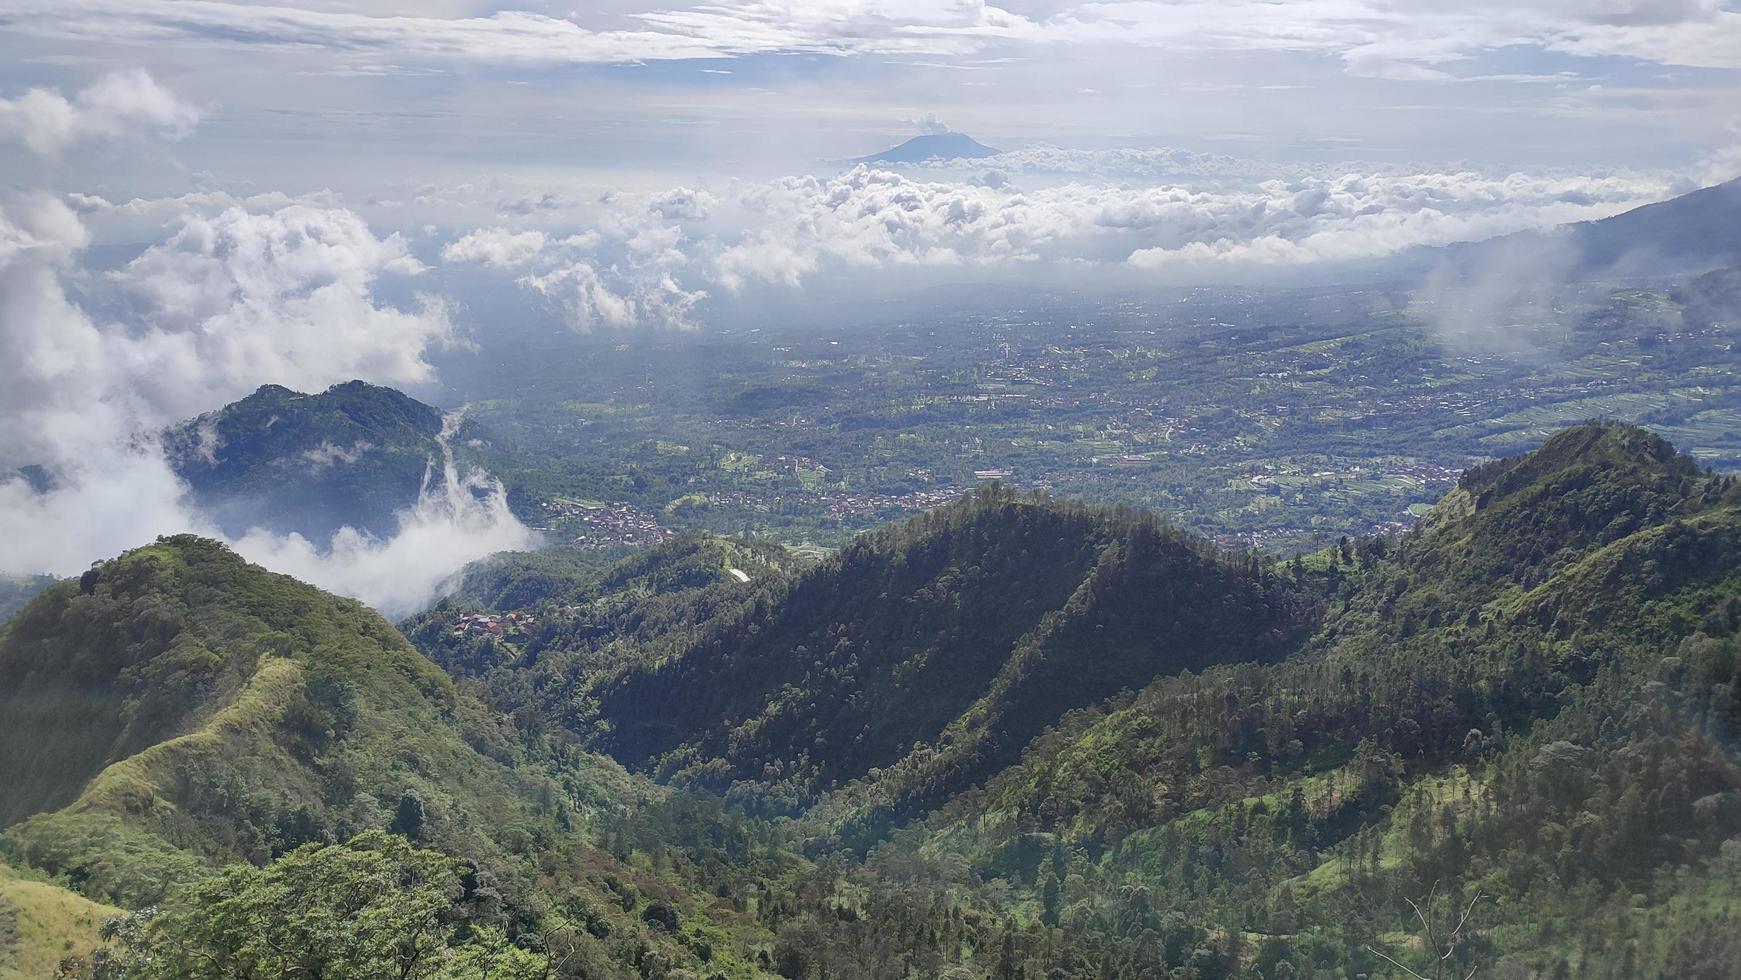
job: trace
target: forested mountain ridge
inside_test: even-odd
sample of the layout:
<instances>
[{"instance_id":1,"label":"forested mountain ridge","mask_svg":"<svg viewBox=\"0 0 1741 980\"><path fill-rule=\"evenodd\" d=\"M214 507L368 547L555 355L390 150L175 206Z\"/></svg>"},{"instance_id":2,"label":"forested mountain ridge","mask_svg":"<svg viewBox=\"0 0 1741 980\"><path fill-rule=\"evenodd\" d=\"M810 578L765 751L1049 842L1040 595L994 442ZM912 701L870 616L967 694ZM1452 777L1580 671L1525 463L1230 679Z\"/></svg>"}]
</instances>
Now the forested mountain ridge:
<instances>
[{"instance_id":1,"label":"forested mountain ridge","mask_svg":"<svg viewBox=\"0 0 1741 980\"><path fill-rule=\"evenodd\" d=\"M171 538L51 588L4 627L0 721L58 750L71 790L0 749L0 777L35 794L34 813L0 834L0 857L91 897L165 901L163 913L133 912L77 976L178 977L153 948L266 957L230 919L250 916L275 944L331 946L340 975L368 943L311 943L285 902L325 909L320 881L403 880L439 913L425 977L855 978L1289 980L1421 975L1729 980L1741 940L1741 489L1638 428L1591 423L1564 429L1532 453L1473 468L1415 530L1277 562L1216 549L1149 516L988 489L812 564L759 541L687 535L601 570L577 555L514 556L475 570L466 596L406 625L447 677L365 609L244 564L212 542ZM471 628L492 601L518 610L502 633ZM35 703L89 707L96 722L82 727ZM607 747L662 788L585 752ZM261 865L212 874L212 863L239 858ZM692 795L719 789L742 813ZM374 892L384 916L409 901Z\"/></svg>"},{"instance_id":2,"label":"forested mountain ridge","mask_svg":"<svg viewBox=\"0 0 1741 980\"><path fill-rule=\"evenodd\" d=\"M540 696L569 707L560 722L627 764L718 792L755 785L755 805L781 812L800 810L831 789L902 761L917 747L947 737L948 745L933 753L927 779L901 789L903 814L927 808L1014 760L1023 745L1066 710L1090 705L1161 675L1223 662L1275 660L1310 630L1317 599L1242 555L1226 553L1137 512L1076 506L993 489L862 539L818 565L748 585L726 582L715 589L709 618L641 632L633 652L578 675L546 677ZM554 650L540 641L538 658L547 665Z\"/></svg>"},{"instance_id":3,"label":"forested mountain ridge","mask_svg":"<svg viewBox=\"0 0 1741 980\"><path fill-rule=\"evenodd\" d=\"M322 541L343 525L386 537L396 529L395 514L416 502L430 465L440 466L443 413L396 390L354 381L308 395L276 385L265 385L243 399L169 429L164 439L170 460L201 508L229 534L239 535L256 526Z\"/></svg>"},{"instance_id":4,"label":"forested mountain ridge","mask_svg":"<svg viewBox=\"0 0 1741 980\"><path fill-rule=\"evenodd\" d=\"M1741 497L1734 480L1707 474L1647 432L1590 424L1564 431L1535 453L1471 471L1436 514L1390 549L1352 547L1332 554L1327 571L1343 579L1322 631L1305 652L1273 667L1235 666L1157 682L1133 698L1073 716L983 788L952 800L916 844L927 854L964 856L984 875L1014 875L1061 921L1099 921L1137 889L1151 922L1236 920L1261 955L1300 966L1353 935L1381 950L1395 910L1435 892L1488 903L1486 944L1461 949L1462 970L1503 960L1520 976L1727 976L1737 950L1714 909L1736 894L1741 810L1739 629L1741 625ZM1047 851L1067 856L1049 883ZM1352 966L1361 958L1346 951L1330 959Z\"/></svg>"},{"instance_id":5,"label":"forested mountain ridge","mask_svg":"<svg viewBox=\"0 0 1741 980\"><path fill-rule=\"evenodd\" d=\"M1741 236L1736 219L1741 216L1741 177L1603 218L1421 251L1447 264L1442 268L1468 274L1480 269L1492 273L1527 261L1535 275L1552 274L1571 280L1609 276L1635 276L1655 273L1694 274L1741 263Z\"/></svg>"},{"instance_id":6,"label":"forested mountain ridge","mask_svg":"<svg viewBox=\"0 0 1741 980\"><path fill-rule=\"evenodd\" d=\"M1452 957L1467 967L1499 963L1514 976L1728 976L1723 903L1741 893L1741 843L1741 756L1734 748L1741 708L1741 490L1639 428L1595 423L1566 428L1533 452L1474 468L1416 529L1400 538L1347 541L1321 554L1259 570L1143 518L991 493L863 540L819 567L739 593L671 634L655 629L556 690L581 693L582 738L668 780L710 786L752 806L795 808L809 848L920 862L930 873L1009 889L999 902L1034 924L1023 941L1043 942L1044 928L1157 942L1177 976L1385 976L1384 954L1410 958L1409 900L1487 904L1479 936ZM997 649L995 673L946 675L983 691L965 708L865 670L911 635L923 670L933 671L957 624ZM858 775L808 762L839 731L853 732L851 751L872 743L850 711L860 690L905 717L955 716L893 763L861 762ZM1225 654L1184 663L1146 656L1182 605L1165 583L1182 570L1187 610L1213 596L1262 597L1284 628L1252 629L1262 618L1234 598L1230 617L1200 616L1190 628ZM1067 684L1108 663L1140 667L1148 677L1091 697ZM1013 621L995 636L956 616L950 596ZM1592 915L1607 923L1601 931L1558 927ZM1055 558L1042 570L1020 559L1039 550ZM669 708L652 700L664 689L683 693ZM610 721L635 709L626 738ZM1003 705L1031 727L1003 727ZM835 657L815 637L848 645Z\"/></svg>"},{"instance_id":7,"label":"forested mountain ridge","mask_svg":"<svg viewBox=\"0 0 1741 980\"><path fill-rule=\"evenodd\" d=\"M265 859L308 840L346 836L370 822L369 806L390 806L406 791L450 802L438 832L476 840L502 816L485 817L484 798L503 805L517 794L512 737L376 614L362 606L250 565L213 541L179 536L133 552L50 589L9 621L0 640L1 778L10 789L3 817L6 852L85 883L88 893L134 905L154 901L208 860ZM124 858L103 840L112 832L132 842ZM75 826L88 833L74 839L61 832Z\"/></svg>"}]
</instances>

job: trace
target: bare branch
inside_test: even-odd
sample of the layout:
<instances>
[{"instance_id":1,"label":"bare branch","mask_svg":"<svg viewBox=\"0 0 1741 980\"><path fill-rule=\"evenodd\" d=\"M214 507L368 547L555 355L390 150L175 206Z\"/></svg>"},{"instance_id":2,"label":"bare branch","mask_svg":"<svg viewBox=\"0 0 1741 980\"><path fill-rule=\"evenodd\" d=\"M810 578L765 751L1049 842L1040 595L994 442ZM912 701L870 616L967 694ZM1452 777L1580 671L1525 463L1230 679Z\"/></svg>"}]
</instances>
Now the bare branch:
<instances>
[{"instance_id":1,"label":"bare branch","mask_svg":"<svg viewBox=\"0 0 1741 980\"><path fill-rule=\"evenodd\" d=\"M1418 980L1432 980L1399 962L1387 954L1368 943L1366 949Z\"/></svg>"}]
</instances>

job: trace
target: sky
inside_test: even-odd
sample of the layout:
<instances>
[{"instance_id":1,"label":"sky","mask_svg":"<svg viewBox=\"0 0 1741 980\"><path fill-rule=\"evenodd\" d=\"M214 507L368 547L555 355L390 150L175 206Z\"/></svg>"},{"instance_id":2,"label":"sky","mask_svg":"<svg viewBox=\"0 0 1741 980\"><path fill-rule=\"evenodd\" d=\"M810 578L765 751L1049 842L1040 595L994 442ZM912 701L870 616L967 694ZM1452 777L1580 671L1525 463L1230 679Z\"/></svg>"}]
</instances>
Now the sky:
<instances>
[{"instance_id":1,"label":"sky","mask_svg":"<svg viewBox=\"0 0 1741 980\"><path fill-rule=\"evenodd\" d=\"M767 299L822 299L959 282L1130 288L1241 277L1249 281L1613 214L1741 174L1741 9L1734 0L1014 0L741 0L502 4L467 0L0 0L0 474L34 463L58 475L55 491L0 476L0 571L70 571L168 530L209 530L165 462L155 434L270 382L310 391L351 379L436 391L439 353L489 347L492 325L470 317L465 284L486 280L576 331L705 331ZM388 540L244 540L244 552L387 607L414 607L463 561L533 540L489 494L460 493L488 475L448 473ZM988 159L891 167L851 162L912 136L961 131L1005 152ZM404 595L369 592L380 579L403 580Z\"/></svg>"},{"instance_id":2,"label":"sky","mask_svg":"<svg viewBox=\"0 0 1741 980\"><path fill-rule=\"evenodd\" d=\"M268 4L217 0L6 0L0 10L0 84L14 91L42 85L76 90L113 68L139 68L205 112L201 127L176 152L117 169L114 158L62 161L81 178L125 194L162 193L197 173L299 193L323 187L363 192L405 176L438 180L483 170L534 177L584 175L612 185L717 174L765 176L807 171L819 161L871 153L934 119L998 146L1175 147L1290 163L1356 160L1433 166L1624 168L1682 167L1728 142L1741 54L1741 11L1720 0L1316 0L1008 0L1003 6L954 0L725 0L708 3L575 3L376 0Z\"/></svg>"}]
</instances>

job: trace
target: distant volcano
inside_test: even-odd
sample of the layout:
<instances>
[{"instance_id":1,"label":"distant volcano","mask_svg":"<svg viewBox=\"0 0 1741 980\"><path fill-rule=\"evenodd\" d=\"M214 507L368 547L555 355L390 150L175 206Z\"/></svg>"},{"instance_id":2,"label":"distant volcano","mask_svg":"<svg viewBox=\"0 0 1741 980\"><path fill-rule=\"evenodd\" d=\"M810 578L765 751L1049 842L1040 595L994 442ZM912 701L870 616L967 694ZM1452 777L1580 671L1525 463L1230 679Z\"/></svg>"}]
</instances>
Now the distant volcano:
<instances>
[{"instance_id":1,"label":"distant volcano","mask_svg":"<svg viewBox=\"0 0 1741 980\"><path fill-rule=\"evenodd\" d=\"M1002 151L984 145L963 133L948 132L917 136L887 150L875 154L854 159L852 163L874 163L917 164L933 159L979 159L999 155Z\"/></svg>"}]
</instances>

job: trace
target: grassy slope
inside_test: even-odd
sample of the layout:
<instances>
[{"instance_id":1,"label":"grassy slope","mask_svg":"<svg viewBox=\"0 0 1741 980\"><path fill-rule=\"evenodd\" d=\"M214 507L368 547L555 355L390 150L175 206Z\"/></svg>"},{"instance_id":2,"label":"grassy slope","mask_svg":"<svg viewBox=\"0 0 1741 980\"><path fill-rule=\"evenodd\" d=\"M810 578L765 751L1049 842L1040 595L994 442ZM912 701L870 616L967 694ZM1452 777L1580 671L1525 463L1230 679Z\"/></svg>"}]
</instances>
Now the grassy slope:
<instances>
[{"instance_id":1,"label":"grassy slope","mask_svg":"<svg viewBox=\"0 0 1741 980\"><path fill-rule=\"evenodd\" d=\"M96 903L56 885L32 879L0 863L0 980L39 980L52 975L62 959L86 955L98 944L100 927L106 920L123 914L121 909Z\"/></svg>"}]
</instances>

